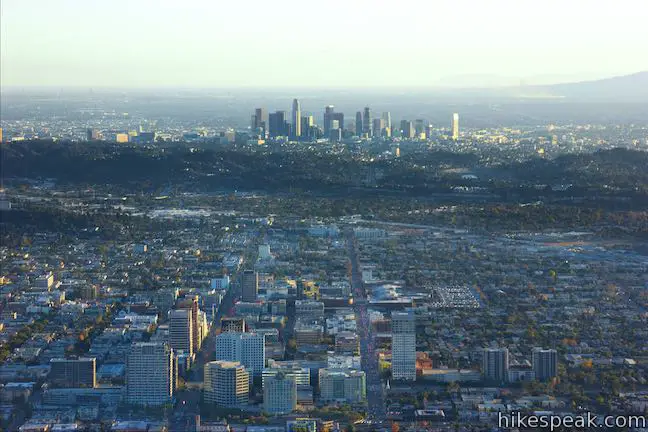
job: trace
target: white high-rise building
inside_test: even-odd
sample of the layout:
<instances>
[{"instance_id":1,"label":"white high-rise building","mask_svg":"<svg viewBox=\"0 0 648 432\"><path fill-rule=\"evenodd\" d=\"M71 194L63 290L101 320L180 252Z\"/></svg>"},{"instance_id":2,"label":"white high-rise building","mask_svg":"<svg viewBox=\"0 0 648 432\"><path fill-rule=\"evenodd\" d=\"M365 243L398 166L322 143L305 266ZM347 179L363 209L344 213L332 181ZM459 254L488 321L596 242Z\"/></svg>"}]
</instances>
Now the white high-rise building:
<instances>
[{"instance_id":1,"label":"white high-rise building","mask_svg":"<svg viewBox=\"0 0 648 432\"><path fill-rule=\"evenodd\" d=\"M458 112L453 114L452 123L452 139L456 141L459 137L459 116Z\"/></svg>"},{"instance_id":2,"label":"white high-rise building","mask_svg":"<svg viewBox=\"0 0 648 432\"><path fill-rule=\"evenodd\" d=\"M295 379L279 371L277 375L264 379L264 385L263 389L264 399L264 410L271 414L288 414L295 410L297 405L297 387Z\"/></svg>"},{"instance_id":3,"label":"white high-rise building","mask_svg":"<svg viewBox=\"0 0 648 432\"><path fill-rule=\"evenodd\" d=\"M484 349L482 360L482 371L486 380L494 381L500 383L508 380L509 360L509 354L508 349L504 348L492 349Z\"/></svg>"},{"instance_id":4,"label":"white high-rise building","mask_svg":"<svg viewBox=\"0 0 648 432\"><path fill-rule=\"evenodd\" d=\"M541 381L545 381L557 376L558 372L557 363L558 365L558 358L557 351L553 349L534 348L532 351L532 365L536 380Z\"/></svg>"},{"instance_id":5,"label":"white high-rise building","mask_svg":"<svg viewBox=\"0 0 648 432\"><path fill-rule=\"evenodd\" d=\"M172 349L177 352L182 351L190 356L194 355L193 334L193 328L192 311L189 309L170 310L168 315L169 321L169 344Z\"/></svg>"},{"instance_id":6,"label":"white high-rise building","mask_svg":"<svg viewBox=\"0 0 648 432\"><path fill-rule=\"evenodd\" d=\"M392 376L394 379L409 380L416 380L416 343L415 320L414 314L411 312L392 312Z\"/></svg>"},{"instance_id":7,"label":"white high-rise building","mask_svg":"<svg viewBox=\"0 0 648 432\"><path fill-rule=\"evenodd\" d=\"M295 139L298 139L301 135L301 114L300 103L298 99L294 99L292 107L292 134Z\"/></svg>"},{"instance_id":8,"label":"white high-rise building","mask_svg":"<svg viewBox=\"0 0 648 432\"><path fill-rule=\"evenodd\" d=\"M177 381L177 368L173 351L166 343L154 342L139 342L133 344L127 357L126 368L126 400L129 404L148 406L161 406L171 402Z\"/></svg>"},{"instance_id":9,"label":"white high-rise building","mask_svg":"<svg viewBox=\"0 0 648 432\"><path fill-rule=\"evenodd\" d=\"M365 401L366 397L366 376L364 371L350 370L341 370L319 369L320 401L327 402L334 402L359 403Z\"/></svg>"},{"instance_id":10,"label":"white high-rise building","mask_svg":"<svg viewBox=\"0 0 648 432\"><path fill-rule=\"evenodd\" d=\"M265 338L263 334L232 332L220 333L216 338L216 360L222 360L239 362L244 366L251 376L261 375L265 365Z\"/></svg>"},{"instance_id":11,"label":"white high-rise building","mask_svg":"<svg viewBox=\"0 0 648 432\"><path fill-rule=\"evenodd\" d=\"M244 366L238 362L224 361L213 361L205 364L204 371L204 383L205 401L209 403L213 403L219 406L228 407L234 407L248 404L249 398L249 375Z\"/></svg>"}]
</instances>

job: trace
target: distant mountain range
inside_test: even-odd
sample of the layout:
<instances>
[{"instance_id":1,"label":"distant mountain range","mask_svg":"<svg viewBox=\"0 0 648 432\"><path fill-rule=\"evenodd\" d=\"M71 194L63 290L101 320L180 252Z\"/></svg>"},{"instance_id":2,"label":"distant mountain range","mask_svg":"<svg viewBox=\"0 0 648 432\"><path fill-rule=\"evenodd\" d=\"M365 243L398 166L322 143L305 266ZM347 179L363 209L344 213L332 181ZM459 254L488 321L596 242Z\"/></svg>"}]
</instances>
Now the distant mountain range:
<instances>
[{"instance_id":1,"label":"distant mountain range","mask_svg":"<svg viewBox=\"0 0 648 432\"><path fill-rule=\"evenodd\" d=\"M435 89L441 94L475 98L484 97L496 97L523 99L561 99L585 102L592 101L643 102L648 102L648 71L643 71L634 74L594 80L553 84L526 84L522 81L519 85L512 84L510 79L487 76L477 76L481 85L461 85L462 81L467 82L476 82L474 76L456 77L450 80L455 87L444 87Z\"/></svg>"},{"instance_id":2,"label":"distant mountain range","mask_svg":"<svg viewBox=\"0 0 648 432\"><path fill-rule=\"evenodd\" d=\"M548 92L550 95L572 99L606 99L640 101L644 101L648 102L648 71L643 71L634 74L597 80L571 83L557 84L554 85L535 87L539 90Z\"/></svg>"}]
</instances>

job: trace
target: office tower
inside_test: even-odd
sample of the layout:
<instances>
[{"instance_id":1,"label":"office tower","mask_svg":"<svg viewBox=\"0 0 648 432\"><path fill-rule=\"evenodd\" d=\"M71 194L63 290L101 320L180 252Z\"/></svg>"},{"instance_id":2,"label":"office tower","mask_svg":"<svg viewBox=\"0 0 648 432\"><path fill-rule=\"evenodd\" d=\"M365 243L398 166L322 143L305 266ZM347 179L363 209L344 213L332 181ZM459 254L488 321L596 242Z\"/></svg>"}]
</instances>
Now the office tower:
<instances>
[{"instance_id":1,"label":"office tower","mask_svg":"<svg viewBox=\"0 0 648 432\"><path fill-rule=\"evenodd\" d=\"M453 114L452 123L452 139L456 141L459 137L459 116L458 112Z\"/></svg>"},{"instance_id":2,"label":"office tower","mask_svg":"<svg viewBox=\"0 0 648 432\"><path fill-rule=\"evenodd\" d=\"M391 116L390 112L383 112L382 114L382 118L384 122L384 128L389 128L391 131L392 125L391 120Z\"/></svg>"},{"instance_id":3,"label":"office tower","mask_svg":"<svg viewBox=\"0 0 648 432\"><path fill-rule=\"evenodd\" d=\"M331 122L333 119L334 110L334 106L333 105L329 105L325 107L325 110L323 119L324 133L327 137L329 133L331 128Z\"/></svg>"},{"instance_id":4,"label":"office tower","mask_svg":"<svg viewBox=\"0 0 648 432\"><path fill-rule=\"evenodd\" d=\"M289 136L290 126L286 118L286 111L277 111L269 115L269 135L272 137Z\"/></svg>"},{"instance_id":5,"label":"office tower","mask_svg":"<svg viewBox=\"0 0 648 432\"><path fill-rule=\"evenodd\" d=\"M498 349L483 349L482 366L482 371L486 380L493 381L498 383L507 382L509 365L509 354L508 349L504 348Z\"/></svg>"},{"instance_id":6,"label":"office tower","mask_svg":"<svg viewBox=\"0 0 648 432\"><path fill-rule=\"evenodd\" d=\"M263 392L264 396L264 409L267 413L275 415L282 414L288 414L295 410L297 405L297 388L295 380L282 372L264 380Z\"/></svg>"},{"instance_id":7,"label":"office tower","mask_svg":"<svg viewBox=\"0 0 648 432\"><path fill-rule=\"evenodd\" d=\"M410 139L414 138L415 134L415 130L412 122L407 120L402 120L401 123L401 127L402 137Z\"/></svg>"},{"instance_id":8,"label":"office tower","mask_svg":"<svg viewBox=\"0 0 648 432\"><path fill-rule=\"evenodd\" d=\"M534 348L532 351L532 362L533 370L537 381L544 381L557 376L557 364L558 362L557 351L553 349Z\"/></svg>"},{"instance_id":9,"label":"office tower","mask_svg":"<svg viewBox=\"0 0 648 432\"><path fill-rule=\"evenodd\" d=\"M230 332L235 332L242 333L247 332L245 319L241 317L223 317L221 320L221 333Z\"/></svg>"},{"instance_id":10,"label":"office tower","mask_svg":"<svg viewBox=\"0 0 648 432\"><path fill-rule=\"evenodd\" d=\"M191 357L195 353L193 334L193 326L192 311L189 309L170 310L168 314L169 324L169 345L177 354L180 350Z\"/></svg>"},{"instance_id":11,"label":"office tower","mask_svg":"<svg viewBox=\"0 0 648 432\"><path fill-rule=\"evenodd\" d=\"M332 128L329 133L329 141L332 142L340 142L342 139L342 129L338 127L334 128ZM335 124L338 121L334 121Z\"/></svg>"},{"instance_id":12,"label":"office tower","mask_svg":"<svg viewBox=\"0 0 648 432\"><path fill-rule=\"evenodd\" d=\"M373 120L373 131L374 137L380 137L384 128L384 120L381 118L377 118Z\"/></svg>"},{"instance_id":13,"label":"office tower","mask_svg":"<svg viewBox=\"0 0 648 432\"><path fill-rule=\"evenodd\" d=\"M366 377L364 371L350 370L343 370L319 369L320 401L327 402L339 401L349 403L358 403L363 402L366 398Z\"/></svg>"},{"instance_id":14,"label":"office tower","mask_svg":"<svg viewBox=\"0 0 648 432\"><path fill-rule=\"evenodd\" d=\"M363 125L362 112L358 111L357 113L356 111L356 118L355 122L356 122L355 126L356 134L357 136L361 137L363 133Z\"/></svg>"},{"instance_id":15,"label":"office tower","mask_svg":"<svg viewBox=\"0 0 648 432\"><path fill-rule=\"evenodd\" d=\"M251 117L251 128L253 133L259 134L263 137L267 136L268 121L268 117L266 109L262 108L256 108L254 113Z\"/></svg>"},{"instance_id":16,"label":"office tower","mask_svg":"<svg viewBox=\"0 0 648 432\"><path fill-rule=\"evenodd\" d=\"M188 295L177 300L177 309L189 310L191 323L192 349L193 349L192 353L199 351L202 345L202 342L206 336L206 318L203 312L199 308L199 297L195 295Z\"/></svg>"},{"instance_id":17,"label":"office tower","mask_svg":"<svg viewBox=\"0 0 648 432\"><path fill-rule=\"evenodd\" d=\"M131 404L149 406L161 406L171 402L177 381L177 368L174 357L174 352L166 343L152 342L138 342L133 344L127 357L126 366L126 401Z\"/></svg>"},{"instance_id":18,"label":"office tower","mask_svg":"<svg viewBox=\"0 0 648 432\"><path fill-rule=\"evenodd\" d=\"M420 136L420 135L425 133L425 129L424 120L422 119L416 119L415 122L414 126L415 128L415 132L416 136Z\"/></svg>"},{"instance_id":19,"label":"office tower","mask_svg":"<svg viewBox=\"0 0 648 432\"><path fill-rule=\"evenodd\" d=\"M242 294L241 299L244 302L256 302L258 294L259 281L258 277L258 273L253 270L244 270L241 277Z\"/></svg>"},{"instance_id":20,"label":"office tower","mask_svg":"<svg viewBox=\"0 0 648 432\"><path fill-rule=\"evenodd\" d=\"M370 138L372 135L372 121L371 110L368 106L364 108L363 121L363 133L366 133Z\"/></svg>"},{"instance_id":21,"label":"office tower","mask_svg":"<svg viewBox=\"0 0 648 432\"><path fill-rule=\"evenodd\" d=\"M301 119L301 135L306 137L310 139L314 138L314 118L311 114L307 116L302 116Z\"/></svg>"},{"instance_id":22,"label":"office tower","mask_svg":"<svg viewBox=\"0 0 648 432\"><path fill-rule=\"evenodd\" d=\"M244 366L251 376L261 375L265 365L265 338L263 334L249 333L228 332L219 334L216 338L216 360L235 361L239 362Z\"/></svg>"},{"instance_id":23,"label":"office tower","mask_svg":"<svg viewBox=\"0 0 648 432\"><path fill-rule=\"evenodd\" d=\"M266 380L275 376L280 373L295 381L297 387L306 387L310 386L311 382L310 378L311 372L310 368L302 367L296 362L280 362L270 359L272 360L268 360L268 367L263 370L262 375L262 387L265 387Z\"/></svg>"},{"instance_id":24,"label":"office tower","mask_svg":"<svg viewBox=\"0 0 648 432\"><path fill-rule=\"evenodd\" d=\"M432 135L433 130L433 126L432 124L428 124L425 129L426 137L428 139L430 139Z\"/></svg>"},{"instance_id":25,"label":"office tower","mask_svg":"<svg viewBox=\"0 0 648 432\"><path fill-rule=\"evenodd\" d=\"M248 404L249 398L249 387L250 377L244 366L238 362L226 361L213 361L205 364L204 371L204 382L205 402L212 403L224 407L234 407Z\"/></svg>"},{"instance_id":26,"label":"office tower","mask_svg":"<svg viewBox=\"0 0 648 432\"><path fill-rule=\"evenodd\" d=\"M266 123L267 125L268 117L267 110L264 108L256 108L255 113L252 118L253 120L252 125L251 125L253 130L256 130L260 128L265 128Z\"/></svg>"},{"instance_id":27,"label":"office tower","mask_svg":"<svg viewBox=\"0 0 648 432\"><path fill-rule=\"evenodd\" d=\"M392 377L395 379L412 380L416 380L416 345L415 318L413 312L392 312Z\"/></svg>"},{"instance_id":28,"label":"office tower","mask_svg":"<svg viewBox=\"0 0 648 432\"><path fill-rule=\"evenodd\" d=\"M48 376L48 380L53 387L69 387L73 388L86 387L92 388L96 386L96 358L81 358L54 358L50 360L50 364L51 368Z\"/></svg>"},{"instance_id":29,"label":"office tower","mask_svg":"<svg viewBox=\"0 0 648 432\"><path fill-rule=\"evenodd\" d=\"M344 114L340 112L333 112L331 115L331 121L337 121L338 123L338 127L343 130L344 128Z\"/></svg>"},{"instance_id":30,"label":"office tower","mask_svg":"<svg viewBox=\"0 0 648 432\"><path fill-rule=\"evenodd\" d=\"M292 108L292 137L298 140L301 135L301 111L300 104L299 100L294 98Z\"/></svg>"}]
</instances>

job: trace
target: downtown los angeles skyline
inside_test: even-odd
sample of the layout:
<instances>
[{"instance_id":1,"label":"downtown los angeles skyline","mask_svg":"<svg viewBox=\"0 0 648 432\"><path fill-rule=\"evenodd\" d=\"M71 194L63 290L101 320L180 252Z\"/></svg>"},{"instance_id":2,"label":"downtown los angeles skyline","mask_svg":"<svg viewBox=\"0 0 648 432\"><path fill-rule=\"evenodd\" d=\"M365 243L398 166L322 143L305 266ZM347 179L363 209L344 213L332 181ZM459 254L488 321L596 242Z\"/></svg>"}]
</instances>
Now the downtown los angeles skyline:
<instances>
[{"instance_id":1,"label":"downtown los angeles skyline","mask_svg":"<svg viewBox=\"0 0 648 432\"><path fill-rule=\"evenodd\" d=\"M318 87L459 87L540 84L587 80L634 73L648 68L648 62L638 54L648 42L648 37L642 29L648 6L639 2L623 1L612 4L579 0L567 3L552 0L541 4L503 1L487 2L464 1L421 2L409 0L395 4L363 1L351 3L333 0L324 7L308 11L296 0L268 3L259 1L229 2L186 1L130 2L119 0L108 3L65 0L51 2L6 0L2 2L1 48L1 87L25 86L170 87L269 87L295 86Z\"/></svg>"}]
</instances>

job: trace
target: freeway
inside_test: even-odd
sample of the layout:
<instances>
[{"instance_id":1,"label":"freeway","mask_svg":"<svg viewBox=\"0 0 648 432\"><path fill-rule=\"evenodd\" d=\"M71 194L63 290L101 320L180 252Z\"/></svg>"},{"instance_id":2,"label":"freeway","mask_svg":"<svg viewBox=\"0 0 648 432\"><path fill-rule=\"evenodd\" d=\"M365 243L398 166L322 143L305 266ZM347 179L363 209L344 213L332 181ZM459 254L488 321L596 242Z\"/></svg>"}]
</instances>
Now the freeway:
<instances>
[{"instance_id":1,"label":"freeway","mask_svg":"<svg viewBox=\"0 0 648 432\"><path fill-rule=\"evenodd\" d=\"M351 283L354 299L354 307L357 323L358 335L360 339L361 367L366 374L367 397L368 407L368 419L374 421L380 422L385 420L386 416L384 389L380 375L378 359L375 349L375 343L371 329L370 321L367 309L367 305L366 301L356 301L359 300L366 300L366 294L363 286L360 266L357 251L356 239L351 229L347 234L347 242L349 254L349 259L351 263Z\"/></svg>"}]
</instances>

